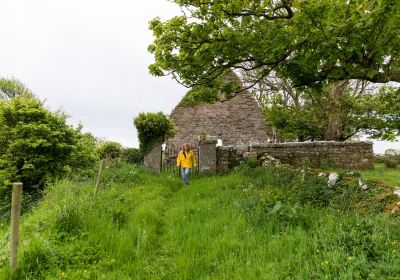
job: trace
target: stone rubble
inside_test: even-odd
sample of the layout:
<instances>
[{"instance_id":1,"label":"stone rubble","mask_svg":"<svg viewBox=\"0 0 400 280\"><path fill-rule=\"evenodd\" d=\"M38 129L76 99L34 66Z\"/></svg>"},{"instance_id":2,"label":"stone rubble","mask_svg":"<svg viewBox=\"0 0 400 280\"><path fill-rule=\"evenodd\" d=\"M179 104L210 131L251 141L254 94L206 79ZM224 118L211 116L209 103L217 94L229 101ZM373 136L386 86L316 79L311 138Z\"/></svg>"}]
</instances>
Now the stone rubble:
<instances>
[{"instance_id":1,"label":"stone rubble","mask_svg":"<svg viewBox=\"0 0 400 280\"><path fill-rule=\"evenodd\" d=\"M339 175L336 173L330 173L328 177L328 187L330 187L331 188L335 186L339 178Z\"/></svg>"},{"instance_id":2,"label":"stone rubble","mask_svg":"<svg viewBox=\"0 0 400 280\"><path fill-rule=\"evenodd\" d=\"M396 213L400 212L400 203L399 201L393 209L392 208L391 214L398 214Z\"/></svg>"},{"instance_id":3,"label":"stone rubble","mask_svg":"<svg viewBox=\"0 0 400 280\"><path fill-rule=\"evenodd\" d=\"M360 177L359 182L359 187L364 190L367 190L368 189L368 185L364 182L363 181Z\"/></svg>"},{"instance_id":4,"label":"stone rubble","mask_svg":"<svg viewBox=\"0 0 400 280\"><path fill-rule=\"evenodd\" d=\"M277 159L265 153L257 160L259 161L261 165L265 166L276 165L277 165L282 163Z\"/></svg>"}]
</instances>

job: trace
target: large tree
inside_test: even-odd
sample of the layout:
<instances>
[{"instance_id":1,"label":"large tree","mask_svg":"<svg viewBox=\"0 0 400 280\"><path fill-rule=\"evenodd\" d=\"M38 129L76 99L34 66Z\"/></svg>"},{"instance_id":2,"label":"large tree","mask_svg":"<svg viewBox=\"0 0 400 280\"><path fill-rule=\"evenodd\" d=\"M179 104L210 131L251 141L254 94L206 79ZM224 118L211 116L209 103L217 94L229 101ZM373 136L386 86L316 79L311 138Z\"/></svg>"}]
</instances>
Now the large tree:
<instances>
[{"instance_id":1,"label":"large tree","mask_svg":"<svg viewBox=\"0 0 400 280\"><path fill-rule=\"evenodd\" d=\"M343 81L351 79L358 79L382 83L393 81L400 82L400 12L400 2L395 0L208 0L172 0L182 8L182 14L164 22L157 18L150 22L150 29L154 32L155 40L149 47L149 51L154 54L155 62L149 66L151 73L158 76L171 75L182 84L188 87L204 84L212 84L218 77L231 70L257 71L258 75L248 87L252 87L273 71L289 79L295 87L314 87L329 82Z\"/></svg>"},{"instance_id":2,"label":"large tree","mask_svg":"<svg viewBox=\"0 0 400 280\"><path fill-rule=\"evenodd\" d=\"M360 135L366 135L371 138L385 140L394 140L400 131L400 89L388 86L377 87L364 81L354 80L326 85L322 90L308 89L297 89L290 86L286 80L275 77L263 80L253 92L263 109L270 124L277 130L277 141L306 140L331 140L344 141Z\"/></svg>"}]
</instances>

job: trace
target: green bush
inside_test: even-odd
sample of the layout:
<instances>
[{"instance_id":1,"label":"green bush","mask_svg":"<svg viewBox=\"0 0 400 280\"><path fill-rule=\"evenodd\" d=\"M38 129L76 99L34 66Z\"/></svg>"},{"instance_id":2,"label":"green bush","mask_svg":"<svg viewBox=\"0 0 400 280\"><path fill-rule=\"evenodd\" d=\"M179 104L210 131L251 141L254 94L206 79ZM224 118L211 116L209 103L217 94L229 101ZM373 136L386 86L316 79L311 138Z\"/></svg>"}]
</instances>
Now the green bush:
<instances>
[{"instance_id":1,"label":"green bush","mask_svg":"<svg viewBox=\"0 0 400 280\"><path fill-rule=\"evenodd\" d=\"M141 149L133 148L124 148L122 152L122 157L125 162L132 164L138 164L142 162L143 160L143 153L139 150Z\"/></svg>"},{"instance_id":2,"label":"green bush","mask_svg":"<svg viewBox=\"0 0 400 280\"><path fill-rule=\"evenodd\" d=\"M134 124L138 132L138 137L139 141L140 149L143 154L147 154L151 149L155 143L159 142L163 142L174 135L174 126L172 120L162 112L156 113L140 113L134 120Z\"/></svg>"},{"instance_id":3,"label":"green bush","mask_svg":"<svg viewBox=\"0 0 400 280\"><path fill-rule=\"evenodd\" d=\"M82 126L78 126L75 130L76 140L75 146L72 152L70 160L70 166L74 172L81 172L84 170L91 170L94 166L97 160L98 160L98 156L96 152L96 138L90 133L81 133Z\"/></svg>"},{"instance_id":4,"label":"green bush","mask_svg":"<svg viewBox=\"0 0 400 280\"><path fill-rule=\"evenodd\" d=\"M387 149L384 154L383 161L385 167L390 168L396 168L400 163L400 150L394 149Z\"/></svg>"},{"instance_id":5,"label":"green bush","mask_svg":"<svg viewBox=\"0 0 400 280\"><path fill-rule=\"evenodd\" d=\"M101 160L102 159L110 158L113 159L120 158L123 150L122 145L116 142L110 141L108 141L102 144L97 148L97 152Z\"/></svg>"},{"instance_id":6,"label":"green bush","mask_svg":"<svg viewBox=\"0 0 400 280\"><path fill-rule=\"evenodd\" d=\"M398 161L400 161L400 150L398 149L386 149L384 155L385 157L394 159Z\"/></svg>"},{"instance_id":7,"label":"green bush","mask_svg":"<svg viewBox=\"0 0 400 280\"><path fill-rule=\"evenodd\" d=\"M32 193L44 188L47 182L83 167L88 167L93 163L94 145L90 145L94 138L89 134L82 134L80 128L76 129L66 124L66 115L59 112L52 112L46 109L41 101L33 97L24 95L18 95L10 99L0 101L0 192L5 193L8 185L13 181L20 181L24 183L24 190Z\"/></svg>"},{"instance_id":8,"label":"green bush","mask_svg":"<svg viewBox=\"0 0 400 280\"><path fill-rule=\"evenodd\" d=\"M258 163L257 158L253 157L251 157L247 159L246 163L248 167L252 168L256 168L258 165Z\"/></svg>"},{"instance_id":9,"label":"green bush","mask_svg":"<svg viewBox=\"0 0 400 280\"><path fill-rule=\"evenodd\" d=\"M393 168L393 169L397 167L398 163L398 161L394 159L390 158L385 158L383 162L385 166L385 167L389 168Z\"/></svg>"}]
</instances>

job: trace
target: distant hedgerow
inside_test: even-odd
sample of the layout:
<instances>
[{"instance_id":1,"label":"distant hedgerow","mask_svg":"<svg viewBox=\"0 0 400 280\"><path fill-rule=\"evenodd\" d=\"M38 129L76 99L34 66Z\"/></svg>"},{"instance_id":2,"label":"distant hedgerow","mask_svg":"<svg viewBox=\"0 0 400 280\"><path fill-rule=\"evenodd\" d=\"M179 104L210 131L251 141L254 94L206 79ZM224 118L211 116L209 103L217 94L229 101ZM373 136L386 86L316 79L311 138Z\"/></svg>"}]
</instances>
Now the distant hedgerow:
<instances>
[{"instance_id":1,"label":"distant hedgerow","mask_svg":"<svg viewBox=\"0 0 400 280\"><path fill-rule=\"evenodd\" d=\"M133 164L138 164L142 162L143 160L143 153L137 148L124 148L122 152L122 159L128 163Z\"/></svg>"},{"instance_id":2,"label":"distant hedgerow","mask_svg":"<svg viewBox=\"0 0 400 280\"><path fill-rule=\"evenodd\" d=\"M123 150L122 145L116 142L110 141L108 141L102 144L97 148L97 152L100 158L101 159L112 158L110 159L120 158Z\"/></svg>"}]
</instances>

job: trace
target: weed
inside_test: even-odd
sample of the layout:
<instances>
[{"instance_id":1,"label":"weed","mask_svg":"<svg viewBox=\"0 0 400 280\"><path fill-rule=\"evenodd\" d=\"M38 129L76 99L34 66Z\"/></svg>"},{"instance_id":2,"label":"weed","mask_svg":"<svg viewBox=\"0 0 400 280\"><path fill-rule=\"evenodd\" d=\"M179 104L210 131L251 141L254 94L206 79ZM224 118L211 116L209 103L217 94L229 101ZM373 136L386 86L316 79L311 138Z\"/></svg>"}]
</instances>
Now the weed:
<instances>
[{"instance_id":1,"label":"weed","mask_svg":"<svg viewBox=\"0 0 400 280\"><path fill-rule=\"evenodd\" d=\"M258 164L257 158L253 157L251 157L247 159L246 163L249 168L255 168L259 165Z\"/></svg>"}]
</instances>

